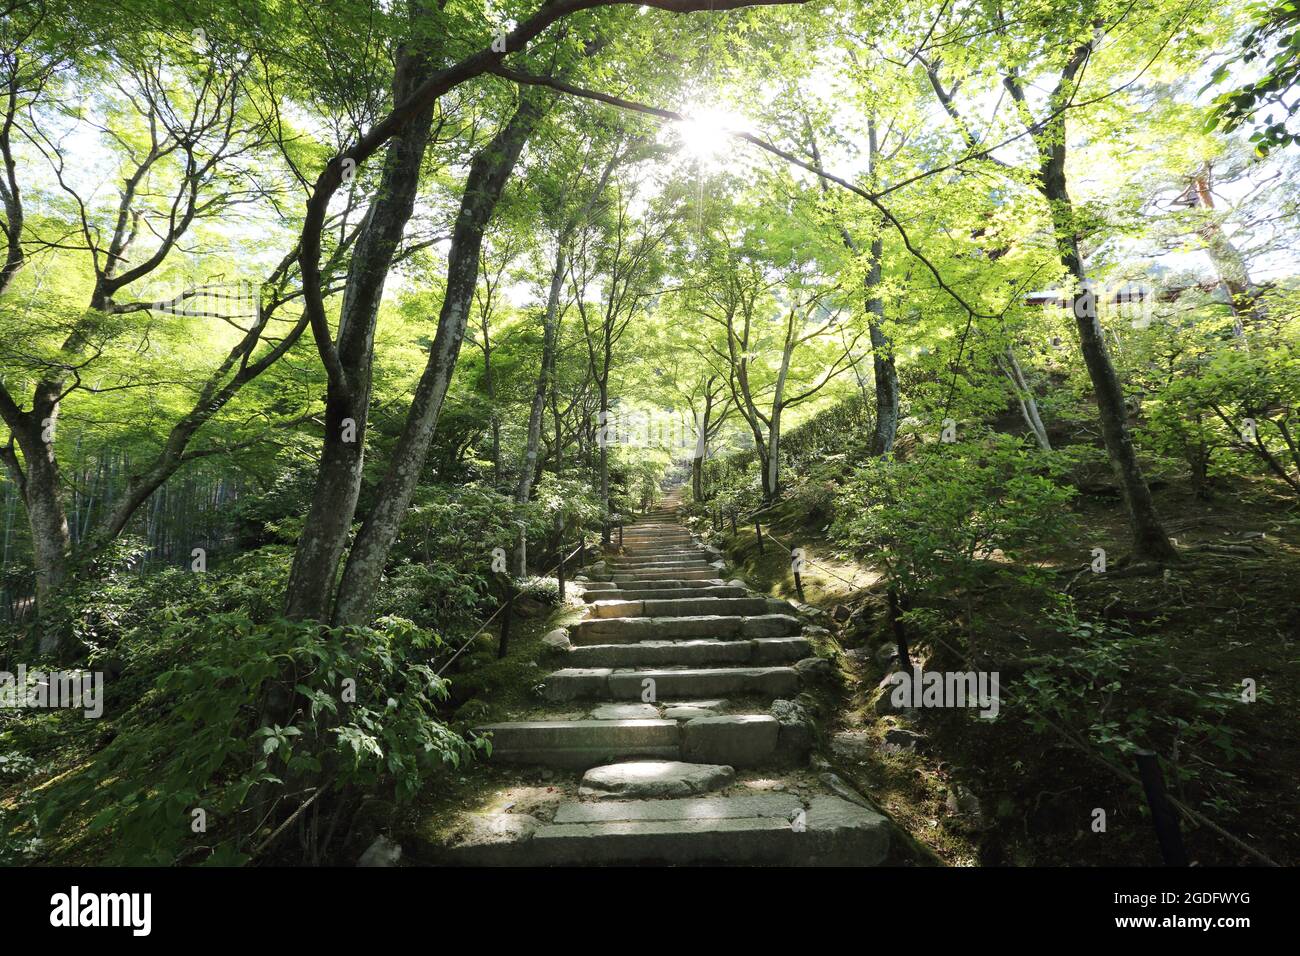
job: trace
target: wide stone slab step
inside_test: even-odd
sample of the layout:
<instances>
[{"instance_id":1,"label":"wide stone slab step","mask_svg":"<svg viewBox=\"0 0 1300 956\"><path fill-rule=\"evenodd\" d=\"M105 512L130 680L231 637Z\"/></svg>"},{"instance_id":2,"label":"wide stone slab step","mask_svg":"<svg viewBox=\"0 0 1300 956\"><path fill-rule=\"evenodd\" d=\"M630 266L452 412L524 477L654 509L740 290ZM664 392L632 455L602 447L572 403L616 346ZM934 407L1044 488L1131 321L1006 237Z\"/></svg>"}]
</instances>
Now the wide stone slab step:
<instances>
[{"instance_id":1,"label":"wide stone slab step","mask_svg":"<svg viewBox=\"0 0 1300 956\"><path fill-rule=\"evenodd\" d=\"M734 819L767 817L791 820L804 807L802 801L794 794L777 793L745 795L728 797L718 796L672 799L614 800L595 802L565 802L557 808L553 824L583 824L656 820L661 821L703 819Z\"/></svg>"},{"instance_id":2,"label":"wide stone slab step","mask_svg":"<svg viewBox=\"0 0 1300 956\"><path fill-rule=\"evenodd\" d=\"M609 579L615 583L624 585L649 581L671 581L717 579L719 574L718 569L711 567L703 570L687 569L673 569L641 570L625 573L621 571L613 571Z\"/></svg>"},{"instance_id":3,"label":"wide stone slab step","mask_svg":"<svg viewBox=\"0 0 1300 956\"><path fill-rule=\"evenodd\" d=\"M634 668L564 668L548 674L540 686L543 698L554 703L583 699L626 701L735 695L745 694L770 698L792 696L800 689L798 673L793 667L769 665L740 667Z\"/></svg>"},{"instance_id":4,"label":"wide stone slab step","mask_svg":"<svg viewBox=\"0 0 1300 956\"><path fill-rule=\"evenodd\" d=\"M639 718L604 720L548 720L507 722L480 726L477 731L492 734L491 760L508 763L584 769L622 760L653 759L754 768L777 763L779 723L771 714L703 716L686 719Z\"/></svg>"},{"instance_id":5,"label":"wide stone slab step","mask_svg":"<svg viewBox=\"0 0 1300 956\"><path fill-rule=\"evenodd\" d=\"M885 861L890 845L890 823L879 814L832 795L813 795L805 804L794 798L738 795L560 805L554 822L546 825L527 815L503 814L485 815L474 827L475 838L464 845L432 850L427 861L444 865L565 866L660 864L667 865L877 866Z\"/></svg>"},{"instance_id":6,"label":"wide stone slab step","mask_svg":"<svg viewBox=\"0 0 1300 956\"><path fill-rule=\"evenodd\" d=\"M628 644L589 645L573 647L566 656L566 662L577 668L610 667L700 666L714 664L761 664L790 663L812 655L812 647L804 637L788 637L724 641L706 639L679 641L651 641Z\"/></svg>"},{"instance_id":7,"label":"wide stone slab step","mask_svg":"<svg viewBox=\"0 0 1300 956\"><path fill-rule=\"evenodd\" d=\"M800 633L802 625L796 616L781 614L763 614L750 616L730 615L715 615L664 617L593 618L578 622L570 627L570 639L575 645L636 643L648 640L669 640L699 638L750 638L790 636Z\"/></svg>"},{"instance_id":8,"label":"wide stone slab step","mask_svg":"<svg viewBox=\"0 0 1300 956\"><path fill-rule=\"evenodd\" d=\"M493 734L491 760L505 763L530 764L582 769L625 758L653 758L678 759L681 755L681 731L677 721L658 719L626 719L622 720L586 720L524 721L489 724L475 729Z\"/></svg>"},{"instance_id":9,"label":"wide stone slab step","mask_svg":"<svg viewBox=\"0 0 1300 956\"><path fill-rule=\"evenodd\" d=\"M687 580L676 580L672 579L645 581L637 583L634 587L609 581L609 589L615 592L608 597L616 597L628 590L637 590L649 592L695 589L705 589L715 587L729 586L719 577Z\"/></svg>"},{"instance_id":10,"label":"wide stone slab step","mask_svg":"<svg viewBox=\"0 0 1300 956\"><path fill-rule=\"evenodd\" d=\"M584 594L584 600L590 603L599 600L616 600L627 601L702 598L736 598L749 596L751 592L747 588L732 586L720 585L711 587L679 588L644 588L634 589L620 588Z\"/></svg>"},{"instance_id":11,"label":"wide stone slab step","mask_svg":"<svg viewBox=\"0 0 1300 956\"><path fill-rule=\"evenodd\" d=\"M612 560L616 563L636 558L706 558L709 552L702 548L657 548L653 550L645 550L639 549L622 554L613 555Z\"/></svg>"},{"instance_id":12,"label":"wide stone slab step","mask_svg":"<svg viewBox=\"0 0 1300 956\"><path fill-rule=\"evenodd\" d=\"M628 567L633 568L661 564L671 566L693 563L710 563L703 551L692 553L642 555L638 554L615 557L610 558L607 562L607 567L620 568Z\"/></svg>"},{"instance_id":13,"label":"wide stone slab step","mask_svg":"<svg viewBox=\"0 0 1300 956\"><path fill-rule=\"evenodd\" d=\"M772 698L796 695L800 686L798 674L794 667L768 666L764 667L720 667L710 668L613 670L608 679L608 696L615 700L640 700L653 689L652 699L742 695L747 694Z\"/></svg>"},{"instance_id":14,"label":"wide stone slab step","mask_svg":"<svg viewBox=\"0 0 1300 956\"><path fill-rule=\"evenodd\" d=\"M593 618L686 617L706 615L764 615L768 610L767 598L758 597L728 597L695 596L688 598L636 600L615 599L599 600L589 604L588 612Z\"/></svg>"},{"instance_id":15,"label":"wide stone slab step","mask_svg":"<svg viewBox=\"0 0 1300 956\"><path fill-rule=\"evenodd\" d=\"M682 560L663 560L655 559L647 561L634 561L616 565L608 565L611 574L636 573L641 571L680 570L703 570L712 568L713 563L702 558L693 558Z\"/></svg>"},{"instance_id":16,"label":"wide stone slab step","mask_svg":"<svg viewBox=\"0 0 1300 956\"><path fill-rule=\"evenodd\" d=\"M548 701L561 702L579 699L629 700L655 700L748 694L773 698L797 694L799 689L798 673L793 667L777 666L740 667L618 669L605 667L560 669L547 675L541 685L542 697Z\"/></svg>"}]
</instances>

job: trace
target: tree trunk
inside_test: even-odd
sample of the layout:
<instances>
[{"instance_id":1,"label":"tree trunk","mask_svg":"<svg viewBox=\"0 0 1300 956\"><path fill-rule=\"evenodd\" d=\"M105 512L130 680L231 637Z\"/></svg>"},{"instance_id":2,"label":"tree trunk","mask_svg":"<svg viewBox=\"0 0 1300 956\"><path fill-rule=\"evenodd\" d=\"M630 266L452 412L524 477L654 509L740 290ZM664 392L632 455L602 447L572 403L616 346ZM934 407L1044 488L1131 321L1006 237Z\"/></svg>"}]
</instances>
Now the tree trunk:
<instances>
[{"instance_id":1,"label":"tree trunk","mask_svg":"<svg viewBox=\"0 0 1300 956\"><path fill-rule=\"evenodd\" d=\"M521 504L526 503L530 497L540 444L543 416L549 385L552 379L558 330L559 304L566 267L565 245L568 237L559 237L557 241L556 255L549 288L543 330L543 343L540 369L530 411L525 453L515 494L515 501Z\"/></svg>"},{"instance_id":2,"label":"tree trunk","mask_svg":"<svg viewBox=\"0 0 1300 956\"><path fill-rule=\"evenodd\" d=\"M1259 299L1259 291L1250 276L1245 258L1231 241L1217 222L1210 221L1198 231L1206 245L1206 250L1223 288L1229 299L1229 305L1236 319L1234 332L1239 336L1244 335L1246 319L1257 323L1265 317ZM1210 182L1211 168L1207 163L1192 181L1197 203L1212 216L1215 207Z\"/></svg>"},{"instance_id":3,"label":"tree trunk","mask_svg":"<svg viewBox=\"0 0 1300 956\"><path fill-rule=\"evenodd\" d=\"M780 483L779 455L781 409L777 406L773 411L769 427L767 471L768 477L766 484L770 502L775 502L779 497L781 488Z\"/></svg>"},{"instance_id":4,"label":"tree trunk","mask_svg":"<svg viewBox=\"0 0 1300 956\"><path fill-rule=\"evenodd\" d=\"M1036 401L1012 348L1008 345L999 359L999 364L1011 384L1024 419L1040 448L1045 451L1052 451L1050 441L1038 410Z\"/></svg>"},{"instance_id":5,"label":"tree trunk","mask_svg":"<svg viewBox=\"0 0 1300 956\"><path fill-rule=\"evenodd\" d=\"M488 320L484 315L483 322L483 344L485 387L487 392L490 410L491 454L493 470L493 486L499 486L501 479L501 463L500 418L497 407L495 382L492 374L490 335Z\"/></svg>"},{"instance_id":6,"label":"tree trunk","mask_svg":"<svg viewBox=\"0 0 1300 956\"><path fill-rule=\"evenodd\" d=\"M328 620L335 575L350 530L361 485L366 427L370 402L374 331L387 274L413 208L424 154L430 137L433 110L431 105L421 110L391 141L386 152L380 188L356 242L345 289L337 337L337 351L347 379L345 387L331 385L326 401L324 443L312 504L297 545L286 597L286 615L295 619ZM401 103L417 87L428 65L419 54L402 52L394 80L394 100Z\"/></svg>"},{"instance_id":7,"label":"tree trunk","mask_svg":"<svg viewBox=\"0 0 1300 956\"><path fill-rule=\"evenodd\" d=\"M566 222L557 235L555 261L551 277L545 314L542 359L530 414L525 455L514 499L521 504L527 502L530 496L535 473L540 474L538 455L543 415L548 393L553 390L556 379L556 352L560 328L559 304L567 263L567 249L575 230L589 215L604 189L620 158L616 147L583 207ZM560 468L561 455L558 407L553 400L553 411L556 421L556 471Z\"/></svg>"},{"instance_id":8,"label":"tree trunk","mask_svg":"<svg viewBox=\"0 0 1300 956\"><path fill-rule=\"evenodd\" d=\"M29 521L36 574L36 596L38 612L48 609L50 599L66 581L69 571L70 534L62 498L62 488L58 465L52 450L37 437L37 448L33 454L26 456L26 472L23 498ZM41 653L51 653L57 650L59 635L43 631L40 642Z\"/></svg>"},{"instance_id":9,"label":"tree trunk","mask_svg":"<svg viewBox=\"0 0 1300 956\"><path fill-rule=\"evenodd\" d=\"M872 264L866 281L868 296L867 300L868 326L873 358L875 402L875 427L870 450L872 455L879 457L889 454L895 444L900 408L900 389L892 343L883 331L884 303L878 292L881 279L883 247L882 241L878 235L871 243Z\"/></svg>"},{"instance_id":10,"label":"tree trunk","mask_svg":"<svg viewBox=\"0 0 1300 956\"><path fill-rule=\"evenodd\" d=\"M53 444L58 405L52 403L38 404L31 412L23 413L10 402L5 402L4 418L23 457L21 462L12 446L0 448L0 455L24 504L31 537L35 570L37 610L41 611L68 576L71 540L62 493L62 483ZM40 645L42 654L57 650L58 634L42 634Z\"/></svg>"},{"instance_id":11,"label":"tree trunk","mask_svg":"<svg viewBox=\"0 0 1300 956\"><path fill-rule=\"evenodd\" d=\"M873 456L881 457L891 452L896 438L900 404L900 389L892 343L883 331L884 303L879 293L883 267L883 239L878 228L870 246L871 264L864 281L869 334L872 348L875 402L875 427L869 451ZM873 177L879 149L875 120L872 116L868 121L868 174ZM810 120L805 116L805 128L814 162L820 167L821 158ZM845 246L855 255L859 253L859 245L845 224L839 223L839 230ZM823 179L820 183L823 194L829 194L829 184Z\"/></svg>"},{"instance_id":12,"label":"tree trunk","mask_svg":"<svg viewBox=\"0 0 1300 956\"><path fill-rule=\"evenodd\" d=\"M611 432L609 417L608 388L608 361L606 362L605 375L599 383L599 408L598 427L600 428L598 444L598 469L599 487L603 518L602 543L607 546L610 544L610 507L608 461L608 448Z\"/></svg>"},{"instance_id":13,"label":"tree trunk","mask_svg":"<svg viewBox=\"0 0 1300 956\"><path fill-rule=\"evenodd\" d=\"M343 573L334 614L335 623L360 623L365 617L420 476L459 353L478 276L479 255L485 230L526 140L545 113L550 93L526 89L512 118L473 159L452 237L445 295L434 340L403 429L377 493L375 504L358 534Z\"/></svg>"},{"instance_id":14,"label":"tree trunk","mask_svg":"<svg viewBox=\"0 0 1300 956\"><path fill-rule=\"evenodd\" d=\"M1105 343L1105 334L1100 324L1095 291L1088 287L1079 250L1075 214L1066 179L1067 134L1064 105L1092 49L1092 41L1078 45L1061 73L1060 82L1048 98L1048 108L1054 111L1049 119L1041 123L1033 121L1018 77L1011 73L1004 78L1004 85L1021 111L1039 156L1037 186L1049 206L1059 258L1074 286L1066 300L1076 320L1082 354L1094 389L1104 443L1128 513L1136 557L1142 560L1171 561L1179 559L1157 515L1133 446L1121 387Z\"/></svg>"},{"instance_id":15,"label":"tree trunk","mask_svg":"<svg viewBox=\"0 0 1300 956\"><path fill-rule=\"evenodd\" d=\"M1075 233L1073 205L1066 185L1064 129L1040 145L1044 158L1040 171L1040 188L1051 208L1061 261L1076 286L1068 298L1075 318L1083 355L1094 390L1105 445L1129 516L1136 557L1156 561L1177 560L1178 556L1162 526L1136 456L1128 423L1121 386L1108 352L1099 320L1095 291L1088 288Z\"/></svg>"}]
</instances>

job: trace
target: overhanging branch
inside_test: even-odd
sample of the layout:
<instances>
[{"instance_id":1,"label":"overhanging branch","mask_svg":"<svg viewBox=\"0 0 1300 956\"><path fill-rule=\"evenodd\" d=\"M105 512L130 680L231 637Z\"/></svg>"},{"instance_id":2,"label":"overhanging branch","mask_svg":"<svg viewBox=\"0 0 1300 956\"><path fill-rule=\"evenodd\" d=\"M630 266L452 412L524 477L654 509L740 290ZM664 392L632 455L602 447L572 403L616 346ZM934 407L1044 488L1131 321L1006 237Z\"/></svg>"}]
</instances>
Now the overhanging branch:
<instances>
[{"instance_id":1,"label":"overhanging branch","mask_svg":"<svg viewBox=\"0 0 1300 956\"><path fill-rule=\"evenodd\" d=\"M914 245L902 224L880 200L878 196L789 152L754 134L742 131L724 130L729 136L752 144L827 181L835 184L865 199L894 227L908 252L925 266L938 286L972 317L995 318L995 314L978 312L954 289L946 282L936 266ZM566 94L605 103L626 110L636 112L662 120L685 121L687 116L677 111L651 106L602 92L589 90L550 78L523 73L497 64L489 71L519 84L546 86Z\"/></svg>"}]
</instances>

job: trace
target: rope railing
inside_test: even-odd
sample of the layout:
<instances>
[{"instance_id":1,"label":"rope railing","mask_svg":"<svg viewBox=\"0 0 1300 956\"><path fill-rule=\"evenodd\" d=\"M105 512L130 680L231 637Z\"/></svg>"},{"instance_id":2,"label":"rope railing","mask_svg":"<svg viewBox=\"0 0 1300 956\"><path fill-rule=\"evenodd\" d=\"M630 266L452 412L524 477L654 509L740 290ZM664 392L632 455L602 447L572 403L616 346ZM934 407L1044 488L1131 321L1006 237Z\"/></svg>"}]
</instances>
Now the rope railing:
<instances>
[{"instance_id":1,"label":"rope railing","mask_svg":"<svg viewBox=\"0 0 1300 956\"><path fill-rule=\"evenodd\" d=\"M1166 862L1172 865L1187 865L1176 821L1164 815L1165 804L1176 809L1186 817L1212 831L1229 843L1264 864L1275 868L1280 865L1265 853L1236 836L1197 810L1165 791L1155 754L1149 751L1138 751L1136 755L1139 765L1140 777L1114 763L1073 732L1061 727L1026 702L1026 706L1069 745L1128 784L1141 788L1146 794ZM803 565L817 567L856 590L858 585L840 575L832 568L808 558L805 550L792 547L775 534L769 525L766 536L788 550L793 562L798 551ZM900 664L909 664L906 639L897 618L898 608L891 588L891 614L899 646ZM762 528L757 516L762 509L747 513L746 518L753 520L761 552L762 546ZM929 639L937 642L960 659L964 654L936 635L930 635ZM999 700L1009 702L1014 699L1003 693ZM734 536L736 516L734 510L731 515ZM799 583L800 600L803 600L801 581Z\"/></svg>"},{"instance_id":2,"label":"rope railing","mask_svg":"<svg viewBox=\"0 0 1300 956\"><path fill-rule=\"evenodd\" d=\"M513 611L513 585L508 583L507 598L480 626L441 666L436 673L440 677L444 672L477 637L481 635L496 618L504 612ZM568 554L561 557L557 563L545 571L539 573L537 577L545 577L563 566L574 557L586 551L586 539L584 534L577 547ZM503 658L508 647L508 630L506 630L506 635L499 648L498 656ZM560 596L562 603L565 599L564 588L561 584ZM509 615L503 620L503 628L508 629Z\"/></svg>"}]
</instances>

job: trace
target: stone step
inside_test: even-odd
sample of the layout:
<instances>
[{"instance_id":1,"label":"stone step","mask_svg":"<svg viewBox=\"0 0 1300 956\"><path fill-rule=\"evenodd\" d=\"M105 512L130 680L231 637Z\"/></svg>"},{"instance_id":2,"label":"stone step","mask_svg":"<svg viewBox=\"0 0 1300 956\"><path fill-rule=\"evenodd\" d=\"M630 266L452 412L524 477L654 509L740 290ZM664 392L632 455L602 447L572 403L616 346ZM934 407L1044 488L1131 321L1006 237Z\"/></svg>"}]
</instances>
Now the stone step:
<instances>
[{"instance_id":1,"label":"stone step","mask_svg":"<svg viewBox=\"0 0 1300 956\"><path fill-rule=\"evenodd\" d=\"M638 583L631 589L649 592L666 592L678 590L689 591L697 591L717 587L732 587L737 585L728 585L719 578L686 580L675 580L671 579L646 581ZM599 582L603 585L609 585L604 590L609 597L615 597L629 589L626 585L621 585L614 582Z\"/></svg>"},{"instance_id":2,"label":"stone step","mask_svg":"<svg viewBox=\"0 0 1300 956\"><path fill-rule=\"evenodd\" d=\"M650 581L672 581L718 579L718 569L711 567L703 570L687 569L656 569L652 570L638 569L633 572L627 572L615 571L610 574L611 581L622 584Z\"/></svg>"},{"instance_id":3,"label":"stone step","mask_svg":"<svg viewBox=\"0 0 1300 956\"><path fill-rule=\"evenodd\" d=\"M615 559L634 557L672 556L689 556L703 553L704 549L700 545L693 543L670 544L656 543L649 543L638 545L625 542L623 546L624 553L614 555Z\"/></svg>"},{"instance_id":4,"label":"stone step","mask_svg":"<svg viewBox=\"0 0 1300 956\"><path fill-rule=\"evenodd\" d=\"M566 668L551 673L542 681L542 695L547 701L558 702L578 699L641 700L653 685L653 699L694 698L749 694L771 698L795 695L799 689L798 672L792 667L776 666L667 669Z\"/></svg>"},{"instance_id":5,"label":"stone step","mask_svg":"<svg viewBox=\"0 0 1300 956\"><path fill-rule=\"evenodd\" d=\"M711 567L711 563L704 555L684 555L667 557L662 556L646 557L634 557L611 559L607 562L607 566L616 573L626 570L651 569L679 567L686 568L706 568Z\"/></svg>"},{"instance_id":6,"label":"stone step","mask_svg":"<svg viewBox=\"0 0 1300 956\"><path fill-rule=\"evenodd\" d=\"M628 553L612 557L612 561L618 561L634 559L694 557L696 558L705 557L707 553L704 549L696 546L687 546L678 548L664 548L626 549Z\"/></svg>"},{"instance_id":7,"label":"stone step","mask_svg":"<svg viewBox=\"0 0 1300 956\"><path fill-rule=\"evenodd\" d=\"M782 614L762 614L753 616L715 615L672 617L594 618L578 622L570 627L570 639L575 645L636 643L645 640L669 640L693 638L754 638L799 635L802 623L794 616Z\"/></svg>"},{"instance_id":8,"label":"stone step","mask_svg":"<svg viewBox=\"0 0 1300 956\"><path fill-rule=\"evenodd\" d=\"M697 717L688 720L656 719L518 721L483 725L475 730L492 735L491 760L506 763L585 769L621 760L650 759L755 768L776 763L780 723L773 716L764 714Z\"/></svg>"},{"instance_id":9,"label":"stone step","mask_svg":"<svg viewBox=\"0 0 1300 956\"><path fill-rule=\"evenodd\" d=\"M568 801L558 806L553 820L554 824L584 824L657 820L775 818L790 820L805 806L797 795L784 793L760 793L733 797L713 796L671 799L613 800L594 802Z\"/></svg>"},{"instance_id":10,"label":"stone step","mask_svg":"<svg viewBox=\"0 0 1300 956\"><path fill-rule=\"evenodd\" d=\"M721 569L711 563L700 560L673 564L656 563L632 566L609 568L610 576L636 575L644 573L675 572L679 571L684 572L710 571L716 573Z\"/></svg>"},{"instance_id":11,"label":"stone step","mask_svg":"<svg viewBox=\"0 0 1300 956\"><path fill-rule=\"evenodd\" d=\"M584 769L624 758L659 758L677 760L681 754L681 732L676 720L648 719L623 720L570 720L506 722L481 726L475 730L492 733L491 760L505 763L528 764Z\"/></svg>"},{"instance_id":12,"label":"stone step","mask_svg":"<svg viewBox=\"0 0 1300 956\"><path fill-rule=\"evenodd\" d=\"M588 613L592 618L683 617L709 615L762 615L768 611L767 599L762 597L728 597L695 596L683 599L678 598L641 600L630 600L615 598L598 600L588 605Z\"/></svg>"},{"instance_id":13,"label":"stone step","mask_svg":"<svg viewBox=\"0 0 1300 956\"><path fill-rule=\"evenodd\" d=\"M742 587L721 585L711 587L689 588L666 588L616 589L592 592L584 595L584 600L590 603L597 600L619 600L630 601L650 599L670 599L708 597L713 598L737 598L749 596L750 592Z\"/></svg>"},{"instance_id":14,"label":"stone step","mask_svg":"<svg viewBox=\"0 0 1300 956\"><path fill-rule=\"evenodd\" d=\"M793 662L812 655L811 645L804 637L788 637L725 641L712 640L678 641L650 641L631 644L586 645L572 648L564 659L566 663L579 668L662 667L669 666L700 666L714 664L772 664Z\"/></svg>"},{"instance_id":15,"label":"stone step","mask_svg":"<svg viewBox=\"0 0 1300 956\"><path fill-rule=\"evenodd\" d=\"M414 847L412 857L440 865L495 866L566 866L661 864L671 865L874 866L884 863L890 847L890 823L879 814L829 794L811 794L806 803L793 795L748 794L744 795L564 803L558 808L554 822L546 824L524 814L477 815L477 838L452 847ZM488 816L514 819L493 820Z\"/></svg>"}]
</instances>

